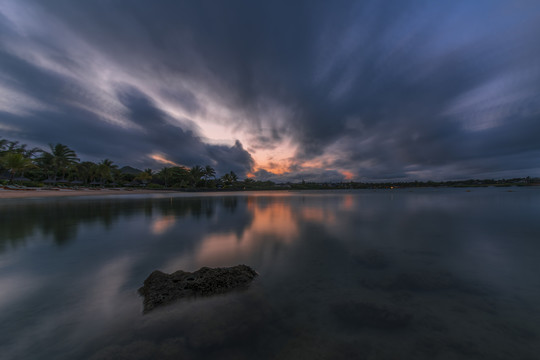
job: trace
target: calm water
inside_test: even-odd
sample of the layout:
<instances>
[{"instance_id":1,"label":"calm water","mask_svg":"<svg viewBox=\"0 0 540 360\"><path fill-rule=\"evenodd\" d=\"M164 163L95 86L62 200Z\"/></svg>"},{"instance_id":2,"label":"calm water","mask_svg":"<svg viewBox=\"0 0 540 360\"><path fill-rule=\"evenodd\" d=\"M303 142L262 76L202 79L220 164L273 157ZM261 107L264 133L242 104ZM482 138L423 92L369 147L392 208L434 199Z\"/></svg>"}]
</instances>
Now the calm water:
<instances>
[{"instance_id":1,"label":"calm water","mask_svg":"<svg viewBox=\"0 0 540 360\"><path fill-rule=\"evenodd\" d=\"M438 189L332 192L300 192L173 195L0 201L0 352L2 359L399 359L540 359L540 188L487 188L483 189ZM230 266L243 263L252 266L260 275L248 290L209 298L186 300L142 314L142 301L136 290L155 268L169 273L180 269L192 272L203 266Z\"/></svg>"}]
</instances>

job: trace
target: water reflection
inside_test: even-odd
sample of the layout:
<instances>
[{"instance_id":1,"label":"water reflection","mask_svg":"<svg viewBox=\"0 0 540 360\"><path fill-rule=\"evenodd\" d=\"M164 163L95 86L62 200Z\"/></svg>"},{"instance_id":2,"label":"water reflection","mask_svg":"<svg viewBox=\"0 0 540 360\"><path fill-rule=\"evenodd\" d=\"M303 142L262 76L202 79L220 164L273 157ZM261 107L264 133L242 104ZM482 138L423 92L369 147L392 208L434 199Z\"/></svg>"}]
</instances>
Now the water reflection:
<instances>
[{"instance_id":1,"label":"water reflection","mask_svg":"<svg viewBox=\"0 0 540 360\"><path fill-rule=\"evenodd\" d=\"M25 245L28 240L37 238L42 239L51 238L56 244L61 246L66 245L77 237L80 227L99 223L107 230L121 218L127 218L144 216L153 219L152 230L156 235L162 234L174 224L175 218L188 217L199 218L203 217L207 219L213 217L216 206L222 206L231 213L235 211L238 200L233 198L218 199L214 197L184 198L180 200L176 198L142 199L79 199L75 201L63 199L53 200L39 200L18 202L11 199L0 204L0 253Z\"/></svg>"},{"instance_id":2,"label":"water reflection","mask_svg":"<svg viewBox=\"0 0 540 360\"><path fill-rule=\"evenodd\" d=\"M284 244L291 243L299 234L297 215L293 213L290 203L274 198L250 197L245 200L246 209L252 216L252 221L244 223L245 227L241 232L235 231L213 233L211 232L202 238L200 244L194 249L193 254L189 254L178 261L168 264L167 269L173 269L183 265L193 268L200 266L227 266L231 264L249 262L254 256L265 257L267 263L276 261L277 250Z\"/></svg>"},{"instance_id":3,"label":"water reflection","mask_svg":"<svg viewBox=\"0 0 540 360\"><path fill-rule=\"evenodd\" d=\"M99 201L79 201L40 200L27 202L7 201L0 203L0 252L23 245L26 241L34 237L45 238L51 237L57 245L65 245L77 237L78 231L81 226L97 223L101 224L106 230L121 217L137 216L141 213L138 206L131 206L132 202L107 200ZM139 205L151 209L153 205L147 201L142 201Z\"/></svg>"},{"instance_id":4,"label":"water reflection","mask_svg":"<svg viewBox=\"0 0 540 360\"><path fill-rule=\"evenodd\" d=\"M540 284L538 278L540 194L532 189L508 193L489 188L467 192L454 190L269 193L123 198L67 199L0 203L0 333L10 335L0 338L0 349L5 359L118 359L182 358L281 359L315 358L418 359L534 358L540 351ZM142 301L135 291L155 268L168 272L180 269L193 271L203 266L230 266L245 262L261 274L248 291L193 301L182 301L142 317Z\"/></svg>"},{"instance_id":5,"label":"water reflection","mask_svg":"<svg viewBox=\"0 0 540 360\"><path fill-rule=\"evenodd\" d=\"M350 210L354 208L355 206L355 198L354 196L350 194L347 194L343 196L343 200L342 205L341 205L344 210Z\"/></svg>"},{"instance_id":6,"label":"water reflection","mask_svg":"<svg viewBox=\"0 0 540 360\"><path fill-rule=\"evenodd\" d=\"M153 235L160 235L164 233L175 224L177 218L173 215L166 215L153 220L151 227Z\"/></svg>"}]
</instances>

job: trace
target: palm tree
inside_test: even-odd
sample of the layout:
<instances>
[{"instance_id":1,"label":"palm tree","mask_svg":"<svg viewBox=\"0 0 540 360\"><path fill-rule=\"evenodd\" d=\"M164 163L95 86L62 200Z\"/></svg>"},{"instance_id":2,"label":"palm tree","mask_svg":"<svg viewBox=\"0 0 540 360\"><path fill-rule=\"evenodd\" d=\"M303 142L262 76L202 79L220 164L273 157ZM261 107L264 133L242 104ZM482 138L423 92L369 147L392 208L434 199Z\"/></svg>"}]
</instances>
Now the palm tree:
<instances>
[{"instance_id":1,"label":"palm tree","mask_svg":"<svg viewBox=\"0 0 540 360\"><path fill-rule=\"evenodd\" d=\"M24 149L24 156L29 158L33 158L39 153L43 153L43 150L39 148L35 147L34 148L28 149Z\"/></svg>"},{"instance_id":2,"label":"palm tree","mask_svg":"<svg viewBox=\"0 0 540 360\"><path fill-rule=\"evenodd\" d=\"M225 184L226 185L230 185L235 182L238 181L238 176L232 171L222 176L221 179Z\"/></svg>"},{"instance_id":3,"label":"palm tree","mask_svg":"<svg viewBox=\"0 0 540 360\"><path fill-rule=\"evenodd\" d=\"M238 181L238 178L236 174L232 171L230 171L230 172L223 175L221 179L226 185L230 185L233 183Z\"/></svg>"},{"instance_id":4,"label":"palm tree","mask_svg":"<svg viewBox=\"0 0 540 360\"><path fill-rule=\"evenodd\" d=\"M108 159L104 159L100 164L101 164L109 168L109 169L113 169L118 167L118 166L112 163L114 162Z\"/></svg>"},{"instance_id":5,"label":"palm tree","mask_svg":"<svg viewBox=\"0 0 540 360\"><path fill-rule=\"evenodd\" d=\"M20 153L24 155L24 157L30 158L34 157L38 153L43 151L38 148L27 149L27 144L20 144L19 141L10 141L6 139L0 139L0 154L5 153Z\"/></svg>"},{"instance_id":6,"label":"palm tree","mask_svg":"<svg viewBox=\"0 0 540 360\"><path fill-rule=\"evenodd\" d=\"M87 161L75 164L74 167L75 168L74 172L76 178L86 184L94 181L97 175L97 171L98 165L92 162Z\"/></svg>"},{"instance_id":7,"label":"palm tree","mask_svg":"<svg viewBox=\"0 0 540 360\"><path fill-rule=\"evenodd\" d=\"M230 174L227 173L225 174L221 177L221 179L225 185L229 185L231 183Z\"/></svg>"},{"instance_id":8,"label":"palm tree","mask_svg":"<svg viewBox=\"0 0 540 360\"><path fill-rule=\"evenodd\" d=\"M171 167L171 183L176 187L184 188L185 187L189 187L189 186L191 182L191 177L190 170L182 166Z\"/></svg>"},{"instance_id":9,"label":"palm tree","mask_svg":"<svg viewBox=\"0 0 540 360\"><path fill-rule=\"evenodd\" d=\"M1 154L7 151L8 140L6 139L0 139L0 154Z\"/></svg>"},{"instance_id":10,"label":"palm tree","mask_svg":"<svg viewBox=\"0 0 540 360\"><path fill-rule=\"evenodd\" d=\"M21 152L20 150L25 148L26 146L25 144L19 145L19 141L7 141L5 144L6 151L9 152Z\"/></svg>"},{"instance_id":11,"label":"palm tree","mask_svg":"<svg viewBox=\"0 0 540 360\"><path fill-rule=\"evenodd\" d=\"M171 178L173 175L173 169L170 167L164 167L158 174L158 175L164 182L165 187L167 187L169 186L169 182Z\"/></svg>"},{"instance_id":12,"label":"palm tree","mask_svg":"<svg viewBox=\"0 0 540 360\"><path fill-rule=\"evenodd\" d=\"M202 167L198 165L194 165L190 170L190 173L192 182L192 186L194 186L194 188L199 181L200 181L204 174L204 171Z\"/></svg>"},{"instance_id":13,"label":"palm tree","mask_svg":"<svg viewBox=\"0 0 540 360\"><path fill-rule=\"evenodd\" d=\"M112 180L112 171L118 167L117 165L114 165L112 161L108 159L105 159L99 163L97 169L97 171L101 179L101 183L103 184L105 179L106 180Z\"/></svg>"},{"instance_id":14,"label":"palm tree","mask_svg":"<svg viewBox=\"0 0 540 360\"><path fill-rule=\"evenodd\" d=\"M43 152L42 156L41 156L35 160L39 168L43 170L47 179L51 179L52 178L51 174L56 174L55 171L56 167L54 161L54 156L51 154L47 152Z\"/></svg>"},{"instance_id":15,"label":"palm tree","mask_svg":"<svg viewBox=\"0 0 540 360\"><path fill-rule=\"evenodd\" d=\"M1 159L3 166L9 171L10 175L10 182L12 182L15 175L16 174L30 168L34 166L31 159L25 157L20 153L13 152L3 155Z\"/></svg>"},{"instance_id":16,"label":"palm tree","mask_svg":"<svg viewBox=\"0 0 540 360\"><path fill-rule=\"evenodd\" d=\"M140 182L146 183L152 180L153 171L149 167L142 172L138 174L135 178L135 180L142 181Z\"/></svg>"},{"instance_id":17,"label":"palm tree","mask_svg":"<svg viewBox=\"0 0 540 360\"><path fill-rule=\"evenodd\" d=\"M209 165L206 165L204 169L203 168L205 181L209 180L207 179L210 178L215 178L215 174L216 174L215 170Z\"/></svg>"},{"instance_id":18,"label":"palm tree","mask_svg":"<svg viewBox=\"0 0 540 360\"><path fill-rule=\"evenodd\" d=\"M1 159L4 153L6 153L7 146L8 140L4 139L0 139L0 161ZM0 172L3 168L3 163L1 160L0 163Z\"/></svg>"},{"instance_id":19,"label":"palm tree","mask_svg":"<svg viewBox=\"0 0 540 360\"><path fill-rule=\"evenodd\" d=\"M50 153L44 152L43 153L42 157L48 157L52 156L52 160L54 169L55 178L60 170L62 173L62 179L64 179L67 168L70 165L79 162L79 158L77 158L76 152L68 147L68 146L58 143L55 145L49 144L51 152Z\"/></svg>"}]
</instances>

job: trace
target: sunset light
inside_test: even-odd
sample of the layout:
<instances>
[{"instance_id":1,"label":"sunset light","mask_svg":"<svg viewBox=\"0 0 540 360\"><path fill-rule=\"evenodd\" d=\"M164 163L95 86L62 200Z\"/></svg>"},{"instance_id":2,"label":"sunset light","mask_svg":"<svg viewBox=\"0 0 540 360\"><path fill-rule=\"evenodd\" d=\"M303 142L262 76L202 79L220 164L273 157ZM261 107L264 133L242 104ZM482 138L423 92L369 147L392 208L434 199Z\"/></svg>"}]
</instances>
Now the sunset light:
<instances>
[{"instance_id":1,"label":"sunset light","mask_svg":"<svg viewBox=\"0 0 540 360\"><path fill-rule=\"evenodd\" d=\"M116 164L157 171L166 166L213 166L219 178L232 170L239 178L278 182L420 181L471 178L508 178L540 175L540 143L529 136L539 127L535 117L540 109L537 98L540 75L537 65L540 50L533 34L538 34L537 3L525 1L514 6L498 0L484 6L464 1L442 1L419 6L408 0L397 3L394 12L375 2L345 2L339 6L299 6L294 16L282 18L288 11L271 2L262 5L250 4L243 13L219 3L205 6L182 1L176 5L123 6L124 0L106 5L75 4L39 6L32 0L3 0L0 11L4 32L0 40L7 60L1 64L6 77L0 77L0 101L2 137L45 148L52 141L72 147L82 159L107 157ZM362 19L372 13L380 27ZM217 19L208 14L227 12ZM273 32L275 22L282 30Z\"/></svg>"},{"instance_id":2,"label":"sunset light","mask_svg":"<svg viewBox=\"0 0 540 360\"><path fill-rule=\"evenodd\" d=\"M183 166L179 164L178 164L173 161L166 159L163 155L159 154L153 154L149 155L150 158L162 164L176 166Z\"/></svg>"},{"instance_id":3,"label":"sunset light","mask_svg":"<svg viewBox=\"0 0 540 360\"><path fill-rule=\"evenodd\" d=\"M0 341L1 360L217 359L262 360L332 359L409 360L540 360L540 11L539 0L0 0Z\"/></svg>"}]
</instances>

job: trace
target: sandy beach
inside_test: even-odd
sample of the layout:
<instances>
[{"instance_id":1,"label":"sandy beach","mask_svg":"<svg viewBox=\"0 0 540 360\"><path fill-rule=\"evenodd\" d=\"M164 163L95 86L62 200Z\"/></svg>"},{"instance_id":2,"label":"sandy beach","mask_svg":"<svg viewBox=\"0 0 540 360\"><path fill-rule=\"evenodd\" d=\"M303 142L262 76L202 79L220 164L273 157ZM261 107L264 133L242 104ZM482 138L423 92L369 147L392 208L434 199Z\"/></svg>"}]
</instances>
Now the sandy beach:
<instances>
[{"instance_id":1,"label":"sandy beach","mask_svg":"<svg viewBox=\"0 0 540 360\"><path fill-rule=\"evenodd\" d=\"M79 189L75 190L69 189L28 189L18 190L4 189L0 188L0 199L29 198L54 197L83 196L93 196L116 195L126 195L147 194L154 193L175 192L173 191L165 191L130 189Z\"/></svg>"}]
</instances>

